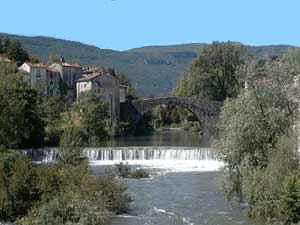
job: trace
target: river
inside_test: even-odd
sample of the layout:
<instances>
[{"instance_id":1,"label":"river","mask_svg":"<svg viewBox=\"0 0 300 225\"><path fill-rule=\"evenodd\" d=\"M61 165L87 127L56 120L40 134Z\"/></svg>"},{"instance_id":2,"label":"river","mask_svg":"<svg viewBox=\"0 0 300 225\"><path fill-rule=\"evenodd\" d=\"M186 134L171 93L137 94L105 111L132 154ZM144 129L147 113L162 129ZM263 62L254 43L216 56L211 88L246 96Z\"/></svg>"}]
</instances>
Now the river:
<instances>
[{"instance_id":1,"label":"river","mask_svg":"<svg viewBox=\"0 0 300 225\"><path fill-rule=\"evenodd\" d=\"M156 133L151 136L142 137L122 138L109 143L110 147L100 149L89 149L88 152L94 173L100 172L103 166L112 165L119 162L124 162L133 165L148 169L151 173L151 177L144 179L125 179L124 181L128 186L128 191L134 200L130 205L130 209L127 214L116 216L113 220L113 225L228 225L236 225L241 224L250 225L254 224L247 218L246 211L237 206L226 201L220 188L220 180L222 163L216 160L216 153L214 149L205 147L204 143L200 141L199 137L186 132L174 131Z\"/></svg>"},{"instance_id":2,"label":"river","mask_svg":"<svg viewBox=\"0 0 300 225\"><path fill-rule=\"evenodd\" d=\"M128 185L128 192L133 199L128 213L123 215L119 215L113 218L112 225L230 225L236 225L240 224L249 225L254 225L254 223L248 219L246 210L239 207L226 201L220 187L221 170L223 163L217 160L216 151L210 147L196 135L179 130L170 130L156 133L150 136L130 137L119 138L106 143L100 148L89 148L85 150L91 164L92 172L97 175L102 174L114 165L121 162L126 163L135 167L139 167L147 169L151 174L150 178L140 179L126 179L122 180ZM31 156L38 161L49 161L53 160L53 150L49 149L45 158L45 148L42 155ZM37 155L37 150L32 152Z\"/></svg>"}]
</instances>

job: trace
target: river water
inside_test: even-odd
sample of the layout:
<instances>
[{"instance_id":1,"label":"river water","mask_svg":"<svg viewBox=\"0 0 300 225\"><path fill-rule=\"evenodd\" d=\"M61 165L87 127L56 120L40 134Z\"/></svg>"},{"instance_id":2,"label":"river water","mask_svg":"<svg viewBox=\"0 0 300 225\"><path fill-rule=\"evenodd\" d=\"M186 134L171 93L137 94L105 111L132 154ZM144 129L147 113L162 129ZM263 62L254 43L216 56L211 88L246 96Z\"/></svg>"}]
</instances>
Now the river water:
<instances>
[{"instance_id":1,"label":"river water","mask_svg":"<svg viewBox=\"0 0 300 225\"><path fill-rule=\"evenodd\" d=\"M223 163L217 160L216 151L210 148L196 135L177 130L155 133L154 135L143 137L137 137L121 138L108 142L101 148L90 148L85 150L90 161L93 174L100 174L120 162L126 163L135 167L139 167L147 169L151 174L150 178L140 179L126 179L122 180L128 185L128 192L133 199L128 213L123 215L116 216L113 220L112 225L229 225L236 225L240 224L249 225L255 225L247 218L246 210L239 207L226 201L220 188L221 167L223 167ZM53 160L53 152L50 148L46 157L37 155L33 156L38 160L49 161Z\"/></svg>"},{"instance_id":2,"label":"river water","mask_svg":"<svg viewBox=\"0 0 300 225\"><path fill-rule=\"evenodd\" d=\"M220 188L220 178L221 174L220 170L223 164L216 159L216 153L214 149L207 148L204 142L201 142L199 137L183 131L172 131L170 132L161 132L153 135L144 137L122 138L108 144L115 147L107 147L100 150L94 149L90 149L87 151L92 164L93 171L96 173L105 165L112 165L116 163L122 162L148 169L151 174L150 178L135 180L137 179L125 179L124 181L128 186L128 191L134 200L130 205L130 209L127 214L118 216L113 219L113 225L228 225L236 225L241 224L250 225L254 224L247 218L246 211L236 205L228 203L225 199Z\"/></svg>"}]
</instances>

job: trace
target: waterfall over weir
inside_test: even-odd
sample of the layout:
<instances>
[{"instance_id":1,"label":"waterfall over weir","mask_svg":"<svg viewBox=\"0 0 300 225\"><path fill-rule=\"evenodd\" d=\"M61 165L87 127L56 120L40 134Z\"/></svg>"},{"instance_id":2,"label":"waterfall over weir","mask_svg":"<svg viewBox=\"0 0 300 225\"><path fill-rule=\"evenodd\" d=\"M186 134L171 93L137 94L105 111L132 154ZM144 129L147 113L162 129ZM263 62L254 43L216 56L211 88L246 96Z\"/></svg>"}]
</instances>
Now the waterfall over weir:
<instances>
[{"instance_id":1,"label":"waterfall over weir","mask_svg":"<svg viewBox=\"0 0 300 225\"><path fill-rule=\"evenodd\" d=\"M85 152L88 157L91 161L129 161L136 160L134 161L141 160L199 160L216 159L215 153L210 149L199 148L169 147L121 147L117 148L86 149Z\"/></svg>"},{"instance_id":2,"label":"waterfall over weir","mask_svg":"<svg viewBox=\"0 0 300 225\"><path fill-rule=\"evenodd\" d=\"M146 147L116 147L94 148L85 148L84 153L88 158L91 165L113 165L122 162L131 165L138 165L143 167L147 167L165 169L170 169L174 171L194 171L203 170L207 171L219 169L223 164L217 160L217 155L215 150L210 148L184 147L156 147L152 146ZM30 156L35 162L44 163L49 163L55 161L58 151L57 149L44 149L40 150L27 150L26 154Z\"/></svg>"}]
</instances>

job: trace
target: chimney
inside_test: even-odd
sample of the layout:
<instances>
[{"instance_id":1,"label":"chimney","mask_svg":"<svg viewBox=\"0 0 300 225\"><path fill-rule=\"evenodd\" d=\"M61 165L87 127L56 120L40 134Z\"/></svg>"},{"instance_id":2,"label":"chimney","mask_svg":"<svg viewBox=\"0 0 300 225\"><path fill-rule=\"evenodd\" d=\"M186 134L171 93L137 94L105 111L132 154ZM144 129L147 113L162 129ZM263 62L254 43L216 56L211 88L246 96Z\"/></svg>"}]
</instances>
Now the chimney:
<instances>
[{"instance_id":1,"label":"chimney","mask_svg":"<svg viewBox=\"0 0 300 225\"><path fill-rule=\"evenodd\" d=\"M61 56L60 59L61 63L65 63L65 60L63 56Z\"/></svg>"}]
</instances>

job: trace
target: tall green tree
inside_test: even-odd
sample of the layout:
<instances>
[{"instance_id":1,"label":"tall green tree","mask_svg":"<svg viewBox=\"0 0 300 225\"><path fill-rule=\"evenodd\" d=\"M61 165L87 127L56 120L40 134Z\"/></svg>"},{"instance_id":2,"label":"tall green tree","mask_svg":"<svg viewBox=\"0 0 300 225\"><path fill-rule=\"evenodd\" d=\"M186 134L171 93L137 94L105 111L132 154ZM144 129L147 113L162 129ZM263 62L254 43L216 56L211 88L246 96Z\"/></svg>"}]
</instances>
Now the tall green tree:
<instances>
[{"instance_id":1,"label":"tall green tree","mask_svg":"<svg viewBox=\"0 0 300 225\"><path fill-rule=\"evenodd\" d=\"M52 96L48 96L43 99L43 107L45 127L45 143L48 145L56 145L60 142L59 141L62 131L62 114L66 111L67 107L65 101L61 95L54 95Z\"/></svg>"},{"instance_id":2,"label":"tall green tree","mask_svg":"<svg viewBox=\"0 0 300 225\"><path fill-rule=\"evenodd\" d=\"M30 57L26 50L23 49L19 41L15 40L16 39L5 38L2 42L2 49L3 53L7 55L8 58L16 62L18 66L25 62L30 60Z\"/></svg>"},{"instance_id":3,"label":"tall green tree","mask_svg":"<svg viewBox=\"0 0 300 225\"><path fill-rule=\"evenodd\" d=\"M1 55L4 51L4 46L3 45L1 37L0 40L0 53Z\"/></svg>"},{"instance_id":4,"label":"tall green tree","mask_svg":"<svg viewBox=\"0 0 300 225\"><path fill-rule=\"evenodd\" d=\"M242 85L238 76L237 71L244 61L245 49L241 44L230 42L219 43L221 42L215 42L203 50L199 56L190 66L187 72L182 75L176 87L173 92L174 95L185 96L194 96L200 99L203 99L219 101L223 101L228 97L236 97L238 94Z\"/></svg>"},{"instance_id":5,"label":"tall green tree","mask_svg":"<svg viewBox=\"0 0 300 225\"><path fill-rule=\"evenodd\" d=\"M82 143L90 145L92 144L96 144L102 140L109 135L110 129L110 118L108 105L99 93L92 92L88 92L82 94L77 100L75 104L72 107L69 112L65 113L63 128L65 130L71 127L76 127L76 130L79 130L81 134Z\"/></svg>"},{"instance_id":6,"label":"tall green tree","mask_svg":"<svg viewBox=\"0 0 300 225\"><path fill-rule=\"evenodd\" d=\"M218 127L219 135L215 145L219 152L220 159L225 162L224 188L226 196L230 199L236 198L241 201L246 200L250 205L250 214L252 217L262 219L269 222L279 221L288 224L287 221L296 221L297 215L294 210L299 208L298 202L300 201L299 196L294 199L286 199L291 195L295 196L294 190L298 184L298 181L294 183L289 188L288 179L299 171L299 158L297 141L295 137L293 126L296 121L297 111L297 107L290 95L288 86L291 85L290 72L281 60L276 59L269 62L259 63L250 63L245 71L248 84L248 88L240 94L237 98L227 99L222 110Z\"/></svg>"},{"instance_id":7,"label":"tall green tree","mask_svg":"<svg viewBox=\"0 0 300 225\"><path fill-rule=\"evenodd\" d=\"M43 123L41 117L40 100L36 90L28 86L24 83L21 75L17 73L17 68L13 65L5 63L1 63L0 66L0 145L10 148L19 148L37 146L42 144L43 136Z\"/></svg>"},{"instance_id":8,"label":"tall green tree","mask_svg":"<svg viewBox=\"0 0 300 225\"><path fill-rule=\"evenodd\" d=\"M119 81L120 85L128 86L127 87L127 94L126 98L129 99L133 99L137 98L137 93L135 89L131 83L126 75L122 74L118 75L117 74L117 78Z\"/></svg>"}]
</instances>

